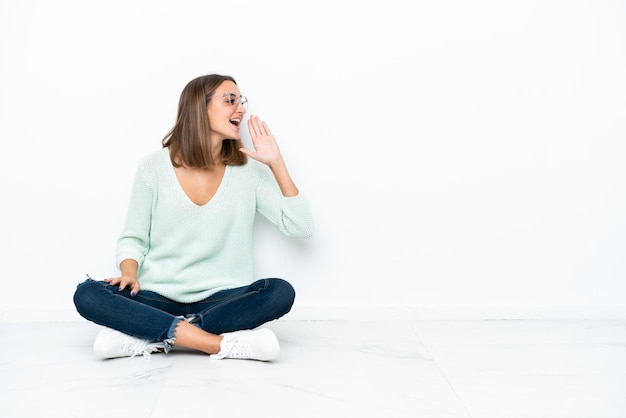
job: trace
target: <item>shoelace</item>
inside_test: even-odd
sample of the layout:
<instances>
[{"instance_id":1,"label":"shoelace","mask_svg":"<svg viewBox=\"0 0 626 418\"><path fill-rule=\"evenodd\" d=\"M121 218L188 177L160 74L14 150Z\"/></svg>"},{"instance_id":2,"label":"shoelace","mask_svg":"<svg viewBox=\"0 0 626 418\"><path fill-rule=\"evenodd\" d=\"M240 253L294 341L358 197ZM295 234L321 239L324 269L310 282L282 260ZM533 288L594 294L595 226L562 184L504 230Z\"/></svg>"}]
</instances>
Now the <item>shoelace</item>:
<instances>
[{"instance_id":1,"label":"shoelace","mask_svg":"<svg viewBox=\"0 0 626 418\"><path fill-rule=\"evenodd\" d=\"M162 343L152 343L145 345L144 341L138 341L129 343L124 346L124 351L128 352L133 353L130 357L131 359L140 354L146 359L151 359L151 353L157 351L162 347Z\"/></svg>"},{"instance_id":2,"label":"shoelace","mask_svg":"<svg viewBox=\"0 0 626 418\"><path fill-rule=\"evenodd\" d=\"M231 358L248 358L251 356L250 347L246 344L240 341L239 337L235 337L230 343L227 349L226 355L224 356Z\"/></svg>"},{"instance_id":3,"label":"shoelace","mask_svg":"<svg viewBox=\"0 0 626 418\"><path fill-rule=\"evenodd\" d=\"M211 357L216 359L233 358L246 358L250 355L249 351L249 347L243 348L239 341L239 336L232 336L226 341L221 343L223 344L222 348L218 354L212 354Z\"/></svg>"}]
</instances>

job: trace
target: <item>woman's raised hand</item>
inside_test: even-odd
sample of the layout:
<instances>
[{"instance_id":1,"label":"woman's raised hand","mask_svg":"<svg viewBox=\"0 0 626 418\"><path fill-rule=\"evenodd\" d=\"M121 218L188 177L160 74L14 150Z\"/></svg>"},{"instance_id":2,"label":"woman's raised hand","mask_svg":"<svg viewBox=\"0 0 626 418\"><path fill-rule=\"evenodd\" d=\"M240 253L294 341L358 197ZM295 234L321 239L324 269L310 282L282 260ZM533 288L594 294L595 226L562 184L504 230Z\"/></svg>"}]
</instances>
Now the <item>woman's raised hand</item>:
<instances>
[{"instance_id":1,"label":"woman's raised hand","mask_svg":"<svg viewBox=\"0 0 626 418\"><path fill-rule=\"evenodd\" d=\"M262 121L257 115L251 115L247 123L252 142L254 148L254 152L244 148L240 148L240 151L254 159L272 167L273 164L278 163L282 161L282 156L275 138L271 132L266 122Z\"/></svg>"}]
</instances>

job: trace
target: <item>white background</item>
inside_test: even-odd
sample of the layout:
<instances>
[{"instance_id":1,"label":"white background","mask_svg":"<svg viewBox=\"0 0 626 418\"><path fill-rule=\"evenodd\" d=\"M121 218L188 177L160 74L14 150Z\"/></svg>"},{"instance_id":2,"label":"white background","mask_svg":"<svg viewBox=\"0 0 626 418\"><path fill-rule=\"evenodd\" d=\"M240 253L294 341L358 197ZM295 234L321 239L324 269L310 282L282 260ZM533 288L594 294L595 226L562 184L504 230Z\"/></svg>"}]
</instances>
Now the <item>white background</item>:
<instances>
[{"instance_id":1,"label":"white background","mask_svg":"<svg viewBox=\"0 0 626 418\"><path fill-rule=\"evenodd\" d=\"M626 316L626 3L622 1L421 1L149 0L0 0L0 110L2 202L0 208L2 278L0 321L80 319L72 304L73 290L87 273L98 280L118 274L114 262L115 241L121 229L136 163L144 154L157 148L174 121L179 94L189 79L214 72L233 75L250 102L249 112L269 121L296 182L313 204L317 230L312 240L291 242L261 219L257 239L257 276L281 276L293 282L298 294L291 316L309 319L374 316L428 318Z\"/></svg>"}]
</instances>

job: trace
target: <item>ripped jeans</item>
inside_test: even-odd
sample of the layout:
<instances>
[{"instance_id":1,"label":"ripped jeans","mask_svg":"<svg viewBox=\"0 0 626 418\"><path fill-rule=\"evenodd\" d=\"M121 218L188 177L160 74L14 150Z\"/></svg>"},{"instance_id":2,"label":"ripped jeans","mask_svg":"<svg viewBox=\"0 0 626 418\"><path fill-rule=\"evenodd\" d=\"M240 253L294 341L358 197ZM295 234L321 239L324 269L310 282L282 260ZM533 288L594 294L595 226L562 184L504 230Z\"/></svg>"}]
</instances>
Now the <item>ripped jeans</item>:
<instances>
[{"instance_id":1,"label":"ripped jeans","mask_svg":"<svg viewBox=\"0 0 626 418\"><path fill-rule=\"evenodd\" d=\"M247 286L219 291L206 299L193 303L179 303L151 291L141 290L132 298L129 289L119 290L119 286L110 285L102 281L88 279L78 285L74 295L74 303L79 314L83 317L97 324L143 339L164 343L166 352L170 350L175 340L175 330L180 320L185 320L212 334L216 334L254 328L272 320L277 319L289 312L294 302L295 292L292 286L285 280L276 278L269 278L259 280Z\"/></svg>"}]
</instances>

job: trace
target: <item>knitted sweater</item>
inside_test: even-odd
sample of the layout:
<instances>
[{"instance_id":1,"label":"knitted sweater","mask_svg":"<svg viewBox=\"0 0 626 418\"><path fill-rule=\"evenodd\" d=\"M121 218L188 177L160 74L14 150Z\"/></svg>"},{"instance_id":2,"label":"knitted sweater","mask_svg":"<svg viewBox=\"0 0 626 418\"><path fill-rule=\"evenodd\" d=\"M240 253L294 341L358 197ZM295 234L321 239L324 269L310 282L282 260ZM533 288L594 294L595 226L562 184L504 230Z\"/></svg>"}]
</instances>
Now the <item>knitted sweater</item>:
<instances>
[{"instance_id":1,"label":"knitted sweater","mask_svg":"<svg viewBox=\"0 0 626 418\"><path fill-rule=\"evenodd\" d=\"M227 166L221 183L216 193L206 205L198 206L188 198L177 179L167 147L149 154L140 161L135 176L124 229L117 242L116 262L118 266L125 259L134 259L139 263L138 277L142 290L150 290L181 303L192 303L203 299L220 290L247 285L254 281L252 248L253 224L257 212L263 215L287 236L298 238L309 238L313 231L313 221L309 203L302 194L294 197L284 197L268 167L250 158L243 166Z\"/></svg>"}]
</instances>

